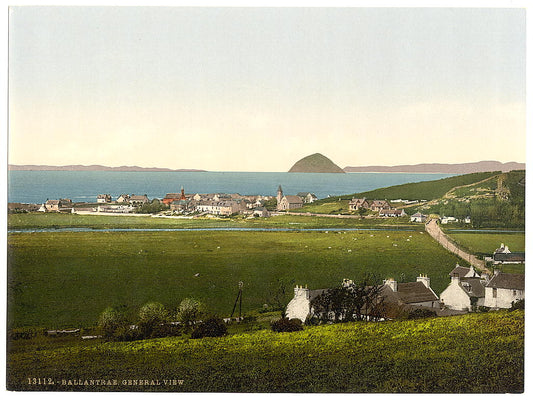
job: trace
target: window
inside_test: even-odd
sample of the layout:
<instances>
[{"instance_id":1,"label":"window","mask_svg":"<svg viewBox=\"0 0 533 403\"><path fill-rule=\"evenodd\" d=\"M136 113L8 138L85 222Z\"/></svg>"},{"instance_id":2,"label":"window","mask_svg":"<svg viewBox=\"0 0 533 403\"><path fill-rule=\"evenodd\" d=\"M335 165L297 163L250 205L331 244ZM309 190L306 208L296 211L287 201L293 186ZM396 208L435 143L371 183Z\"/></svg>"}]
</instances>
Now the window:
<instances>
[{"instance_id":1,"label":"window","mask_svg":"<svg viewBox=\"0 0 533 403\"><path fill-rule=\"evenodd\" d=\"M493 288L492 296L493 298L497 298L497 288Z\"/></svg>"}]
</instances>

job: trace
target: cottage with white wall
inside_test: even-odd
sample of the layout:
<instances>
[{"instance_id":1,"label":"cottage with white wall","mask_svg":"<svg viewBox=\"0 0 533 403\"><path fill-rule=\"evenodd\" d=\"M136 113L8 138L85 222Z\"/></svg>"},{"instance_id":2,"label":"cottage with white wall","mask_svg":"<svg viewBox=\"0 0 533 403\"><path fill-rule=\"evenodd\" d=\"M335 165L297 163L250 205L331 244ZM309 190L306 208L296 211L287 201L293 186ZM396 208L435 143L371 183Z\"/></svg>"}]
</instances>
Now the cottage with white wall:
<instances>
[{"instance_id":1,"label":"cottage with white wall","mask_svg":"<svg viewBox=\"0 0 533 403\"><path fill-rule=\"evenodd\" d=\"M455 310L460 310L473 311L478 307L484 305L485 289L485 285L488 279L478 274L472 266L468 267L464 267L457 264L455 268L449 273L451 280L447 288L441 293L440 300L446 307Z\"/></svg>"},{"instance_id":2,"label":"cottage with white wall","mask_svg":"<svg viewBox=\"0 0 533 403\"><path fill-rule=\"evenodd\" d=\"M485 286L485 306L492 308L511 308L512 303L525 298L525 277L523 274L505 273L495 270L495 274Z\"/></svg>"},{"instance_id":3,"label":"cottage with white wall","mask_svg":"<svg viewBox=\"0 0 533 403\"><path fill-rule=\"evenodd\" d=\"M437 296L430 286L430 279L426 276L420 275L415 282L399 283L393 279L384 280L383 286L380 292L381 297L385 303L392 304L399 307L404 307L415 309L416 307L427 308L439 308L439 300ZM318 296L328 291L328 289L309 290L308 287L296 286L294 290L294 296L287 306L286 315L289 319L297 318L304 322L312 312L311 305L312 300Z\"/></svg>"}]
</instances>

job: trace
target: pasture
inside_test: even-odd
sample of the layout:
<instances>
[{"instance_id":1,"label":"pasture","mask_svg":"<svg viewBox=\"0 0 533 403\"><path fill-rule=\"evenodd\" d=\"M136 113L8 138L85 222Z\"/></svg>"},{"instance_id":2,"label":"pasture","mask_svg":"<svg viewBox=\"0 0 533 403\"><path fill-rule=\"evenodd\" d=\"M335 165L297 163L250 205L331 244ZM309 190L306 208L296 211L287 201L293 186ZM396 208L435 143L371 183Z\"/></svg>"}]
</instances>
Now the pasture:
<instances>
[{"instance_id":1,"label":"pasture","mask_svg":"<svg viewBox=\"0 0 533 403\"><path fill-rule=\"evenodd\" d=\"M307 285L312 289L336 286L345 278L356 279L364 273L373 273L379 281L392 276L400 281L414 281L419 273L427 274L436 293L440 293L449 283L448 273L459 260L442 248L425 233L417 231L356 231L285 232L194 231L188 232L115 232L11 233L8 237L8 327L39 326L58 328L94 325L100 313L108 306L124 306L133 313L146 302L158 301L170 308L175 307L186 297L193 297L203 301L211 312L226 316L230 314L238 289L238 281L244 281L243 312L257 311L277 297L287 302L292 298L294 284ZM277 295L279 279L288 285L286 295Z\"/></svg>"},{"instance_id":2,"label":"pasture","mask_svg":"<svg viewBox=\"0 0 533 403\"><path fill-rule=\"evenodd\" d=\"M114 215L83 215L64 213L29 213L25 214L8 214L8 228L12 230L47 228L97 228L101 229L120 228L126 229L130 228L153 229L178 228L292 228L347 228L360 227L364 228L383 227L423 228L423 225L410 223L408 218L398 218L382 219L376 218L364 219L354 216L323 217L317 216L282 215L265 218L219 217L213 218L201 217L195 218L165 217Z\"/></svg>"},{"instance_id":3,"label":"pasture","mask_svg":"<svg viewBox=\"0 0 533 403\"><path fill-rule=\"evenodd\" d=\"M429 319L366 323L362 322L308 327L297 333L277 333L265 330L222 337L193 340L179 337L128 342L80 342L64 345L57 343L35 344L34 340L18 340L12 343L7 365L7 386L9 390L102 391L219 392L376 392L499 393L521 393L524 389L524 311L486 313ZM35 376L48 377L53 384L32 383ZM91 380L111 380L105 385L90 384ZM138 379L155 381L147 385L130 382ZM167 379L183 380L182 384L164 384ZM70 384L65 380L77 380ZM26 348L17 348L22 343Z\"/></svg>"}]
</instances>

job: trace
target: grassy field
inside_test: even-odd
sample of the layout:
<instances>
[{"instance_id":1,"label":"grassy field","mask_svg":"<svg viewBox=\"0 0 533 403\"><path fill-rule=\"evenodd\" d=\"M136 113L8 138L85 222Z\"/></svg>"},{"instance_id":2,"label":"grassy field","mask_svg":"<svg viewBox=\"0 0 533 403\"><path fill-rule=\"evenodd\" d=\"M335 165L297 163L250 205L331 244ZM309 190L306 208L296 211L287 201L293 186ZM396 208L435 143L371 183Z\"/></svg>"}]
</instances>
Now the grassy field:
<instances>
[{"instance_id":1,"label":"grassy field","mask_svg":"<svg viewBox=\"0 0 533 403\"><path fill-rule=\"evenodd\" d=\"M460 232L446 231L447 234L463 247L473 253L477 253L492 254L503 243L508 246L511 251L525 251L525 233L491 233L469 232Z\"/></svg>"},{"instance_id":2,"label":"grassy field","mask_svg":"<svg viewBox=\"0 0 533 403\"><path fill-rule=\"evenodd\" d=\"M270 303L276 291L278 279L284 279L290 286L284 301L291 299L293 284L308 285L311 289L335 286L344 278L357 279L363 272L374 273L380 280L391 276L401 281L414 281L420 272L430 276L433 289L439 294L448 284L448 274L458 260L427 235L418 231L372 231L274 232L203 231L199 232L111 232L13 233L8 236L9 271L8 275L9 327L32 326L63 327L93 325L105 307L125 305L133 312L146 302L157 301L174 308L185 297L194 297L203 301L211 311L226 316L230 314L240 281L244 281L243 308L245 312L259 309Z\"/></svg>"},{"instance_id":3,"label":"grassy field","mask_svg":"<svg viewBox=\"0 0 533 403\"><path fill-rule=\"evenodd\" d=\"M159 229L170 228L304 228L352 228L360 227L365 228L395 226L399 226L407 228L424 228L419 224L411 224L408 219L367 219L335 217L304 216L282 215L265 218L255 218L249 219L236 217L226 218L198 218L192 219L143 216L112 216L45 213L29 213L25 214L8 214L8 228L12 230L23 229L50 228L91 228L100 229L123 228Z\"/></svg>"},{"instance_id":4,"label":"grassy field","mask_svg":"<svg viewBox=\"0 0 533 403\"><path fill-rule=\"evenodd\" d=\"M465 250L477 255L481 254L486 255L491 255L503 243L508 246L511 251L515 252L525 251L525 233L493 233L471 232L453 232L447 231L446 233ZM525 264L509 264L507 265L500 265L499 269L505 272L512 273L525 273Z\"/></svg>"},{"instance_id":5,"label":"grassy field","mask_svg":"<svg viewBox=\"0 0 533 403\"><path fill-rule=\"evenodd\" d=\"M484 393L516 393L524 390L524 313L500 311L456 317L371 323L354 323L309 327L298 333L275 333L265 330L217 338L194 340L179 338L156 339L133 342L74 342L66 345L59 343L36 343L31 340L18 340L10 345L7 367L7 385L10 390L142 391L187 392L397 392ZM152 386L128 385L128 380L153 380ZM54 384L44 385L32 384L35 376L43 377ZM89 382L96 379L111 382L110 386L90 386ZM165 385L168 379L182 380L183 384ZM81 385L68 385L68 380L81 381Z\"/></svg>"}]
</instances>

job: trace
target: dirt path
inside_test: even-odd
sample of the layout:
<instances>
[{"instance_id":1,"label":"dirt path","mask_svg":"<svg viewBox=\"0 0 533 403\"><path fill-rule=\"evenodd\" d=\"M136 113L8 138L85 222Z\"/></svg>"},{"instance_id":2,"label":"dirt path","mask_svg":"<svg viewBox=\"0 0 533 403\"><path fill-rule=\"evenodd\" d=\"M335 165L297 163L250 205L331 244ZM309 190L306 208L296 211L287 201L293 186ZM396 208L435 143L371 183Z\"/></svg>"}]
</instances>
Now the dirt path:
<instances>
[{"instance_id":1,"label":"dirt path","mask_svg":"<svg viewBox=\"0 0 533 403\"><path fill-rule=\"evenodd\" d=\"M436 219L432 219L426 223L425 228L429 235L439 242L443 247L471 264L473 266L483 271L488 271L485 267L484 262L473 255L463 250L450 238L445 234L438 225Z\"/></svg>"}]
</instances>

